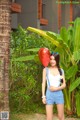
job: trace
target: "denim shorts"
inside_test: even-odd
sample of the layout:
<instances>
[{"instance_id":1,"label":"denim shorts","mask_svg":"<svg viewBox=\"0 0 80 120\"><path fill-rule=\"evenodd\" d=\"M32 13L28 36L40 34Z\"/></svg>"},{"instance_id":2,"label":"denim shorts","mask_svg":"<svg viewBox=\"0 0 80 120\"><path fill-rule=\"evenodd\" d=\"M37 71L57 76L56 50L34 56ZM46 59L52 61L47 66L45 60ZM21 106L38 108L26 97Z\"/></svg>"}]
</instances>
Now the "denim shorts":
<instances>
[{"instance_id":1,"label":"denim shorts","mask_svg":"<svg viewBox=\"0 0 80 120\"><path fill-rule=\"evenodd\" d=\"M64 98L62 90L56 91L51 91L48 89L47 88L46 95L46 104L64 104Z\"/></svg>"}]
</instances>

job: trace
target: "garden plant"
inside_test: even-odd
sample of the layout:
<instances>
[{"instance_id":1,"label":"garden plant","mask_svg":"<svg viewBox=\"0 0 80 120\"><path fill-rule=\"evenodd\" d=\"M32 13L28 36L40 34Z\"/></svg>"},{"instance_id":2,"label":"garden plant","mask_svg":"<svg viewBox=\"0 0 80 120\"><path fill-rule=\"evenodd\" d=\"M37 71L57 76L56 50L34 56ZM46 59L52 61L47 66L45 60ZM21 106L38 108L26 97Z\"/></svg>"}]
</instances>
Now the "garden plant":
<instances>
[{"instance_id":1,"label":"garden plant","mask_svg":"<svg viewBox=\"0 0 80 120\"><path fill-rule=\"evenodd\" d=\"M11 56L10 65L10 80L11 78L10 85L10 103L11 109L12 111L21 112L26 112L30 111L37 112L43 112L41 100L41 79L42 75L41 70L42 72L43 67L40 62L38 56L38 51L41 47L45 47L49 48L50 51L56 51L60 53L61 59L61 67L64 69L65 73L67 87L66 88L64 91L65 101L65 113L69 115L72 114L74 114L80 117L80 107L79 109L80 103L80 78L80 41L79 43L80 37L80 18L77 18L74 22L70 23L73 25L70 25L67 29L66 27L62 27L59 34L49 31L45 31L31 27L28 27L27 30L22 28L20 25L17 30L11 33L11 53L10 58Z\"/></svg>"}]
</instances>

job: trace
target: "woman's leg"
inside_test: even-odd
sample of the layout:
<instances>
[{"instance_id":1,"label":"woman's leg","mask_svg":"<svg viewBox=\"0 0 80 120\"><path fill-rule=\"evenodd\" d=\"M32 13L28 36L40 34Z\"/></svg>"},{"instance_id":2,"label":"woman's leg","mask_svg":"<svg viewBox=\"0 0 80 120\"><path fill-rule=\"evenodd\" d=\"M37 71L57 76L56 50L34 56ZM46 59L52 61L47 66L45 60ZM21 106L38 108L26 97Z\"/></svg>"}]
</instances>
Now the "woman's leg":
<instances>
[{"instance_id":1,"label":"woman's leg","mask_svg":"<svg viewBox=\"0 0 80 120\"><path fill-rule=\"evenodd\" d=\"M59 120L64 120L64 104L57 104L58 116Z\"/></svg>"},{"instance_id":2,"label":"woman's leg","mask_svg":"<svg viewBox=\"0 0 80 120\"><path fill-rule=\"evenodd\" d=\"M53 105L46 105L46 112L47 120L53 120Z\"/></svg>"}]
</instances>

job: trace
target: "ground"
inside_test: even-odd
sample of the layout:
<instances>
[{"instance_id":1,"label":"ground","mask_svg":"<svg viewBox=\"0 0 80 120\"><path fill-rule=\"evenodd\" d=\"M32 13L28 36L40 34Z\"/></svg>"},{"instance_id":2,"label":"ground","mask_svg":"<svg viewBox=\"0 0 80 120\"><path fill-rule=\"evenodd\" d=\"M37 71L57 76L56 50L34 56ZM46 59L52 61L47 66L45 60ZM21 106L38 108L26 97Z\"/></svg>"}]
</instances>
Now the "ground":
<instances>
[{"instance_id":1,"label":"ground","mask_svg":"<svg viewBox=\"0 0 80 120\"><path fill-rule=\"evenodd\" d=\"M16 114L14 118L14 116L12 117L11 115L11 120L46 120L46 116L44 114L40 114L36 113L34 114ZM69 117L65 118L65 120L80 120L80 118L72 118ZM59 120L56 115L55 115L53 119L54 120Z\"/></svg>"}]
</instances>

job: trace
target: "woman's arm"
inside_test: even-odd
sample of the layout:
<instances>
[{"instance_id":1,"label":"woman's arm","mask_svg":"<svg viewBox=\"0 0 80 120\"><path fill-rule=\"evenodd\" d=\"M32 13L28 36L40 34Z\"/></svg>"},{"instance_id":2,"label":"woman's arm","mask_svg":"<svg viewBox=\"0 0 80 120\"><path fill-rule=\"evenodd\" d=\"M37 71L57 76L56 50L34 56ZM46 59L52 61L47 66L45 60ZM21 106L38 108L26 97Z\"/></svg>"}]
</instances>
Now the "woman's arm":
<instances>
[{"instance_id":1,"label":"woman's arm","mask_svg":"<svg viewBox=\"0 0 80 120\"><path fill-rule=\"evenodd\" d=\"M66 86L65 78L64 73L62 76L63 80L63 84L62 82L61 86L57 87L57 90L60 90L65 88Z\"/></svg>"},{"instance_id":2,"label":"woman's arm","mask_svg":"<svg viewBox=\"0 0 80 120\"><path fill-rule=\"evenodd\" d=\"M62 82L61 86L57 87L50 86L49 90L50 89L52 91L56 91L64 89L66 86L65 78L64 74L61 76L63 80L63 84Z\"/></svg>"},{"instance_id":3,"label":"woman's arm","mask_svg":"<svg viewBox=\"0 0 80 120\"><path fill-rule=\"evenodd\" d=\"M46 84L46 68L43 69L42 78L42 100L43 104L46 104L46 98L45 94Z\"/></svg>"}]
</instances>

